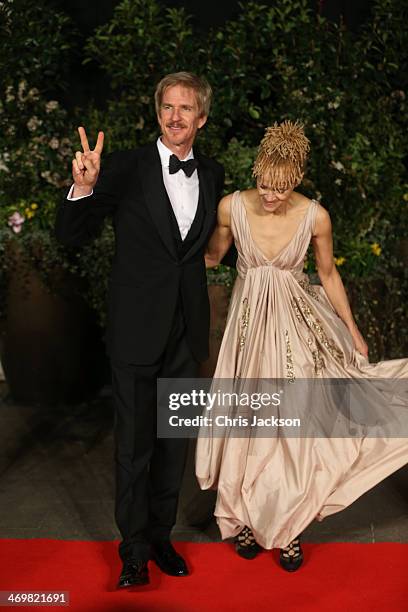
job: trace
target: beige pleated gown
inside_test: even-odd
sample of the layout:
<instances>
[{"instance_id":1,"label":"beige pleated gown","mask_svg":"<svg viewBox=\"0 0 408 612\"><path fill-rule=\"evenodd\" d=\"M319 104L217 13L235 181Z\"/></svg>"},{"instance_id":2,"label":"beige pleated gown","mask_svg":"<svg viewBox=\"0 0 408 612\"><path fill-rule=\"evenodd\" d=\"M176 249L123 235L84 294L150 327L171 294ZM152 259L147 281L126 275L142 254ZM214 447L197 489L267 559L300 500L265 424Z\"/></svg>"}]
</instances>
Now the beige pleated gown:
<instances>
[{"instance_id":1,"label":"beige pleated gown","mask_svg":"<svg viewBox=\"0 0 408 612\"><path fill-rule=\"evenodd\" d=\"M251 528L258 543L265 548L285 547L316 518L320 520L345 508L365 492L408 462L408 438L386 436L336 437L281 437L277 434L264 437L213 437L207 432L197 440L196 473L201 489L217 488L215 515L223 538L235 536L245 524ZM351 336L346 326L334 311L322 287L309 284L307 275L302 272L305 257L313 232L318 203L312 200L291 241L272 260L268 260L254 242L241 193L236 191L231 201L231 227L238 253L237 276L232 295L226 327L213 379L310 379L315 378L344 379L408 379L408 359L391 360L372 364L354 349ZM386 397L372 408L387 417L388 401ZM407 418L408 406L405 397L403 404ZM395 414L402 409L399 401Z\"/></svg>"}]
</instances>

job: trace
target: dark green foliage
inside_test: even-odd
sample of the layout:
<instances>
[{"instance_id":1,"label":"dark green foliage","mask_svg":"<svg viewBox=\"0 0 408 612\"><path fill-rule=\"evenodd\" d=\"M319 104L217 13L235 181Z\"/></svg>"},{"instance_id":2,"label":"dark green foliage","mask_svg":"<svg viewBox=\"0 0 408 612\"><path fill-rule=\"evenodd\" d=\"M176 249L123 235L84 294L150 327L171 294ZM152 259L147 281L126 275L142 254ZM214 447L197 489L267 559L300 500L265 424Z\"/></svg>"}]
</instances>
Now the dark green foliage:
<instances>
[{"instance_id":1,"label":"dark green foliage","mask_svg":"<svg viewBox=\"0 0 408 612\"><path fill-rule=\"evenodd\" d=\"M271 8L255 2L243 3L237 19L204 35L193 31L189 17L184 10L166 9L155 0L124 0L116 9L111 22L97 29L86 45L85 62L104 73L112 95L105 106L96 99L78 113L92 136L101 128L106 132L107 151L133 147L155 138L158 133L153 97L155 85L165 73L189 69L208 78L214 90L214 100L210 117L198 140L199 148L226 164L226 192L252 186L251 168L264 128L275 121L301 119L311 143L311 155L302 189L308 196L318 198L330 211L334 229L335 257L351 296L354 312L369 341L372 358L399 356L408 350L402 339L408 337L408 318L404 306L408 298L408 282L406 270L408 186L406 176L406 96L408 32L405 26L403 0L377 0L373 3L370 20L357 33L323 19L312 11L307 0L278 0ZM112 234L108 225L101 238L81 254L82 272L89 281L91 301L103 316L104 294L109 266L108 254L113 252ZM37 203L46 192L48 201L58 201L57 183L63 180L63 170L53 170L55 164L66 163L66 176L69 172L68 160L52 152L53 160L48 161L50 173L56 172L55 185L47 185L30 171L28 161L22 157L24 188ZM12 183L0 168L0 192L7 205L13 204ZM48 71L52 70L59 58L51 50L42 56ZM63 115L55 115L55 135L61 139L65 136ZM15 121L21 143L27 142L27 128ZM64 21L54 16L56 35L63 37ZM41 81L40 73L33 64L28 73L35 76L32 86ZM217 280L228 278L222 270L215 272ZM307 263L307 271L314 271L312 255ZM33 32L45 32L43 26L35 26Z\"/></svg>"},{"instance_id":2,"label":"dark green foliage","mask_svg":"<svg viewBox=\"0 0 408 612\"><path fill-rule=\"evenodd\" d=\"M49 92L63 85L71 49L75 41L75 31L67 17L52 10L49 3L42 0L33 3L28 0L7 0L0 5L0 36L1 44L0 67L0 289L0 313L4 304L5 287L9 270L15 270L17 252L19 261L31 262L48 281L55 266L75 270L75 263L53 237L53 229L56 204L62 196L62 189L69 184L68 171L72 155L71 137L73 133L74 124L69 122L66 112L55 99L50 99ZM11 215L18 212L24 220L20 234L15 234L8 224Z\"/></svg>"}]
</instances>

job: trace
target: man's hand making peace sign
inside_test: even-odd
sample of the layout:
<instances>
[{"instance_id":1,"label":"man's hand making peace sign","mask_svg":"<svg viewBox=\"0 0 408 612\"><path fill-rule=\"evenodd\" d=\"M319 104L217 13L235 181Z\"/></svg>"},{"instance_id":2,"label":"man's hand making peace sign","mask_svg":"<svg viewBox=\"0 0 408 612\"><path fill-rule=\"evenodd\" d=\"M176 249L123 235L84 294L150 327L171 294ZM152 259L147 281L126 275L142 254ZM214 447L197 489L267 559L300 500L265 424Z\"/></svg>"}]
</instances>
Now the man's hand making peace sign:
<instances>
[{"instance_id":1,"label":"man's hand making peace sign","mask_svg":"<svg viewBox=\"0 0 408 612\"><path fill-rule=\"evenodd\" d=\"M79 197L89 195L92 191L97 181L100 169L100 163L104 140L104 132L99 132L94 150L90 149L86 133L84 127L79 127L78 130L82 146L83 152L79 151L75 152L75 159L72 160L72 174L75 186L71 197Z\"/></svg>"}]
</instances>

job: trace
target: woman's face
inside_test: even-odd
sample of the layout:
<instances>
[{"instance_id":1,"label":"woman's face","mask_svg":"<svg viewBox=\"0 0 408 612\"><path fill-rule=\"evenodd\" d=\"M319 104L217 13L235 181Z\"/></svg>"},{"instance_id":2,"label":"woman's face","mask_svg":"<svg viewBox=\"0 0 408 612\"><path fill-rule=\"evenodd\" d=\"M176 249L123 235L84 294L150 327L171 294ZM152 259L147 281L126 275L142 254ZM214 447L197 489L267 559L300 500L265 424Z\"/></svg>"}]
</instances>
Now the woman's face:
<instances>
[{"instance_id":1,"label":"woman's face","mask_svg":"<svg viewBox=\"0 0 408 612\"><path fill-rule=\"evenodd\" d=\"M284 203L288 202L293 191L293 187L286 189L280 189L271 186L272 182L270 176L257 179L257 189L264 209L269 212L273 212ZM275 184L280 182L279 179L273 181Z\"/></svg>"}]
</instances>

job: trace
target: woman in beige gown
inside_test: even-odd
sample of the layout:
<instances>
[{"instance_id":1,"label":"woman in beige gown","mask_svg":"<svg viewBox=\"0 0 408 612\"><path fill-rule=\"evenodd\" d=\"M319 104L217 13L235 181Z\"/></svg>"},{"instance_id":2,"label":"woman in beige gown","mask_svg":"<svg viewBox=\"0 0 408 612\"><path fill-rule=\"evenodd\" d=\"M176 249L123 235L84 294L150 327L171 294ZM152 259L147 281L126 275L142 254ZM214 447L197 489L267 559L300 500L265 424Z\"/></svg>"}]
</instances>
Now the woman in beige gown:
<instances>
[{"instance_id":1,"label":"woman in beige gown","mask_svg":"<svg viewBox=\"0 0 408 612\"><path fill-rule=\"evenodd\" d=\"M213 380L284 379L400 379L408 377L408 359L369 364L367 346L354 321L340 276L334 264L329 213L317 202L293 190L302 180L309 144L299 123L285 122L267 129L254 166L257 188L228 195L220 202L217 225L208 247L206 262L208 267L218 264L234 240L238 253L237 276L231 299L226 327ZM385 435L348 437L340 436L283 437L279 433L264 437L253 434L238 438L226 432L223 438L212 434L206 428L198 438L196 456L196 474L202 489L217 488L215 515L223 538L235 537L237 553L252 559L261 547L268 549L280 547L280 564L289 571L297 570L303 558L298 536L315 517L319 520L345 508L365 492L408 462L408 438ZM304 260L311 241L322 286L311 286L303 270ZM403 418L407 424L407 402L399 401L391 418ZM371 408L380 414L391 410L389 398L384 395L384 401Z\"/></svg>"}]
</instances>

